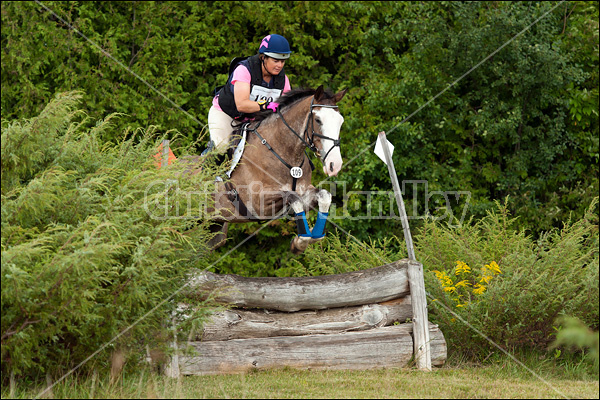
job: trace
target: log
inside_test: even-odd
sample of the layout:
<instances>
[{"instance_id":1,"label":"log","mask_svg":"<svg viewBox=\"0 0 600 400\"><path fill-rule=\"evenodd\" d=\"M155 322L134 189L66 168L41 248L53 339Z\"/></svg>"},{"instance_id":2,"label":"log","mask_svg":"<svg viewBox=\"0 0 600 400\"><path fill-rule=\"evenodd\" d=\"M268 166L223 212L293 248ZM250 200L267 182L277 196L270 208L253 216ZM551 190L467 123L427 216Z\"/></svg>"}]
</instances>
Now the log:
<instances>
[{"instance_id":1,"label":"log","mask_svg":"<svg viewBox=\"0 0 600 400\"><path fill-rule=\"evenodd\" d=\"M447 345L443 334L437 325L429 323L429 327L430 351L430 361L432 366L440 367L444 365L447 358Z\"/></svg>"},{"instance_id":2,"label":"log","mask_svg":"<svg viewBox=\"0 0 600 400\"><path fill-rule=\"evenodd\" d=\"M408 258L370 269L339 274L314 277L264 278L250 278L232 274L222 275L204 271L198 271L191 275L186 286L187 295L203 299L212 297L215 301L243 308L259 308L289 312L304 310L316 310L378 303L403 297L409 294L407 272Z\"/></svg>"},{"instance_id":3,"label":"log","mask_svg":"<svg viewBox=\"0 0 600 400\"><path fill-rule=\"evenodd\" d=\"M321 335L291 336L200 342L189 342L188 344L194 355L179 355L179 370L182 375L203 375L243 373L255 370L271 369L288 367L297 369L358 370L395 367L407 367L413 356L412 323L376 328L364 331ZM446 359L446 344L441 331L432 325L431 333L432 365L442 366Z\"/></svg>"},{"instance_id":4,"label":"log","mask_svg":"<svg viewBox=\"0 0 600 400\"><path fill-rule=\"evenodd\" d=\"M291 313L261 310L252 310L232 309L214 313L208 322L204 324L202 332L195 336L195 340L207 341L258 338L281 336L297 336L313 334L326 334L358 331L391 325L396 322L403 323L412 316L412 307L409 295L402 298L376 304L312 311L302 311Z\"/></svg>"},{"instance_id":5,"label":"log","mask_svg":"<svg viewBox=\"0 0 600 400\"><path fill-rule=\"evenodd\" d=\"M424 284L423 265L415 261L410 261L408 268L409 285L411 293L413 314L412 322L413 326L414 352L416 361L416 365L419 370L431 371L432 367L431 362L429 330L426 293Z\"/></svg>"}]
</instances>

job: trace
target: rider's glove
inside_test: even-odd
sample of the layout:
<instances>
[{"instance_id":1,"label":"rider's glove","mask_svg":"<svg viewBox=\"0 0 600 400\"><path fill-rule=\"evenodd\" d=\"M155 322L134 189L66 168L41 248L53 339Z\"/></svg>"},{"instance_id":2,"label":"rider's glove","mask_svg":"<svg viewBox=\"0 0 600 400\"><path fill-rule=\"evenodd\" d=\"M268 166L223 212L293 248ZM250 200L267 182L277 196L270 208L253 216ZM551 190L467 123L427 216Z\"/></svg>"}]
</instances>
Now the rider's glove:
<instances>
[{"instance_id":1,"label":"rider's glove","mask_svg":"<svg viewBox=\"0 0 600 400\"><path fill-rule=\"evenodd\" d=\"M279 105L279 103L271 102L269 103L267 103L266 108L272 110L274 112L276 112Z\"/></svg>"}]
</instances>

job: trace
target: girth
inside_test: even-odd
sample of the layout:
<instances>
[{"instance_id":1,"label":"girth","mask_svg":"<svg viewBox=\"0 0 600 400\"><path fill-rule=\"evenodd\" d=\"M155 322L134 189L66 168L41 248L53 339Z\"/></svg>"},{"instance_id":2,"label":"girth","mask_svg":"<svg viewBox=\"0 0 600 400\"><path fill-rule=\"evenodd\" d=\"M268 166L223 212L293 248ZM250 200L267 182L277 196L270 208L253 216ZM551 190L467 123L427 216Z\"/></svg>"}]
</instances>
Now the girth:
<instances>
[{"instance_id":1,"label":"girth","mask_svg":"<svg viewBox=\"0 0 600 400\"><path fill-rule=\"evenodd\" d=\"M261 219L253 214L251 214L240 197L238 192L230 181L225 182L225 187L227 191L227 196L229 200L234 206L240 216L242 216L251 220L260 221Z\"/></svg>"}]
</instances>

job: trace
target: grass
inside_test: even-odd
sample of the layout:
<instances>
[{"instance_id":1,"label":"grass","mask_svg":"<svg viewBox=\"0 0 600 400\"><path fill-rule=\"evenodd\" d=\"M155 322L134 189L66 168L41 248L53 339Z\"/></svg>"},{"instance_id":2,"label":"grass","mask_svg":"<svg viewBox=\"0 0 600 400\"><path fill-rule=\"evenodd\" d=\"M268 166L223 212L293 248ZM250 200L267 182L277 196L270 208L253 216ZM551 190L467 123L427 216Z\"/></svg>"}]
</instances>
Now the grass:
<instances>
[{"instance_id":1,"label":"grass","mask_svg":"<svg viewBox=\"0 0 600 400\"><path fill-rule=\"evenodd\" d=\"M598 375L579 365L560 365L553 360L539 360L532 356L523 363L534 366L525 368L507 357L500 358L487 366L470 365L456 360L429 373L410 369L384 369L361 371L313 371L286 369L253 372L244 374L204 376L185 376L178 379L169 378L146 369L131 371L124 370L118 379L112 381L108 375L97 379L68 377L43 396L49 398L254 398L461 398L599 398ZM17 388L11 397L8 387L2 389L2 398L37 398L44 388Z\"/></svg>"}]
</instances>

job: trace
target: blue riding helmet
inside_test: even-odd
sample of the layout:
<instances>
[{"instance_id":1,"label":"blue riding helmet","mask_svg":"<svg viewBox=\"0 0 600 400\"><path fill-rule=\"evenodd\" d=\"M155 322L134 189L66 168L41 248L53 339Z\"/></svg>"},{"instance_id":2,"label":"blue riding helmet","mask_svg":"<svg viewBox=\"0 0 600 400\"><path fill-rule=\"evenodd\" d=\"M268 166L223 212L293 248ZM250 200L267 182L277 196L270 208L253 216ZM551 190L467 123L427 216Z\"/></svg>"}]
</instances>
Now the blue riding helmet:
<instances>
[{"instance_id":1,"label":"blue riding helmet","mask_svg":"<svg viewBox=\"0 0 600 400\"><path fill-rule=\"evenodd\" d=\"M269 57L277 59L284 60L289 58L291 53L290 47L288 42L283 36L276 34L272 34L267 36L263 39L259 48L259 54L264 54Z\"/></svg>"}]
</instances>

